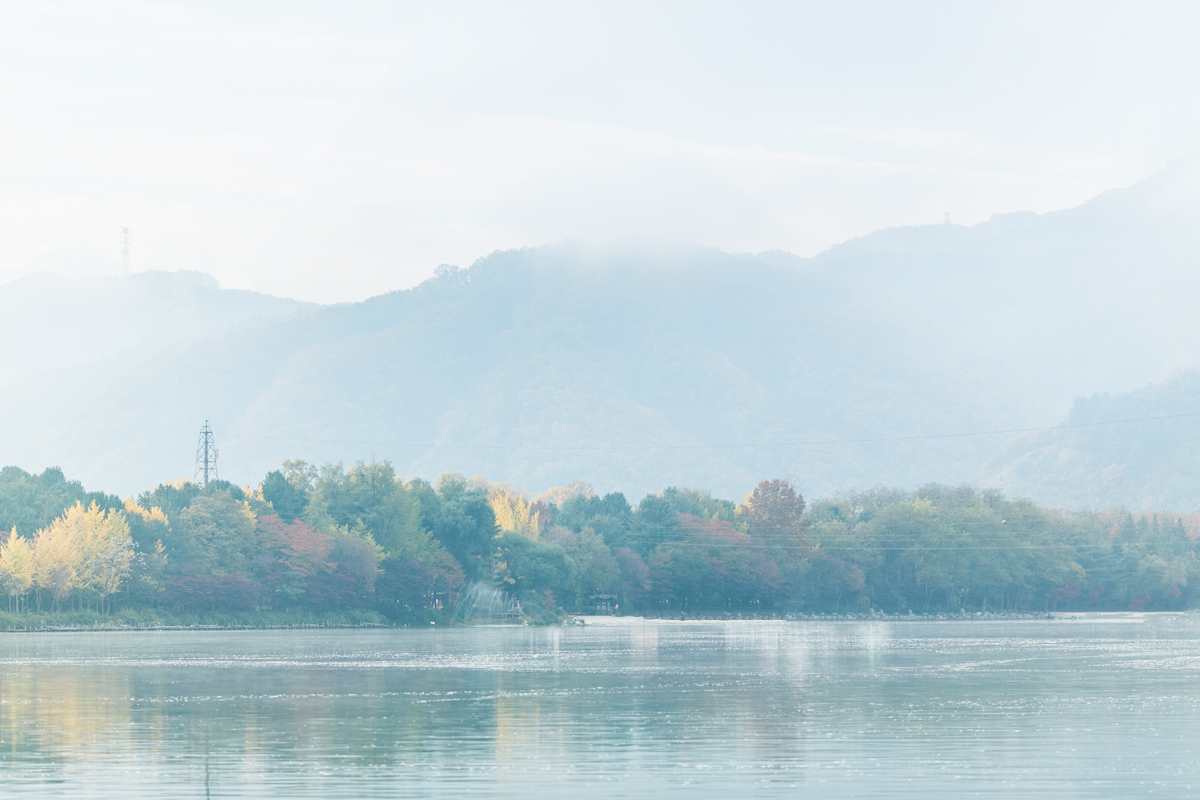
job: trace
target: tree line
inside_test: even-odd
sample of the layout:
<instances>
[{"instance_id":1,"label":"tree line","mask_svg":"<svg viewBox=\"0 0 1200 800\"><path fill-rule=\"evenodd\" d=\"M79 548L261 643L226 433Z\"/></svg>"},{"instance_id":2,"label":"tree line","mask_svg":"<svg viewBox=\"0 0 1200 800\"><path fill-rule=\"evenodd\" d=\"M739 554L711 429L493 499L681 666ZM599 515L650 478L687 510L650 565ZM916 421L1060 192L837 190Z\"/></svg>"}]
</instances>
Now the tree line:
<instances>
[{"instance_id":1,"label":"tree line","mask_svg":"<svg viewBox=\"0 0 1200 800\"><path fill-rule=\"evenodd\" d=\"M522 614L539 622L600 608L643 614L763 614L840 611L935 612L1186 608L1196 604L1198 565L1193 518L1175 514L1133 514L1120 509L1083 513L1065 513L987 490L932 485L913 491L875 489L807 503L787 480L764 480L739 504L703 491L671 487L631 505L619 491L599 496L585 482L555 488L533 498L505 484L448 473L434 482L398 478L388 462L316 466L289 460L254 487L238 487L226 481L164 483L129 499L86 490L54 468L35 476L11 466L0 473L0 582L10 612L143 609L200 616L234 612L367 612L394 622L452 617L467 586L485 586L518 603Z\"/></svg>"}]
</instances>

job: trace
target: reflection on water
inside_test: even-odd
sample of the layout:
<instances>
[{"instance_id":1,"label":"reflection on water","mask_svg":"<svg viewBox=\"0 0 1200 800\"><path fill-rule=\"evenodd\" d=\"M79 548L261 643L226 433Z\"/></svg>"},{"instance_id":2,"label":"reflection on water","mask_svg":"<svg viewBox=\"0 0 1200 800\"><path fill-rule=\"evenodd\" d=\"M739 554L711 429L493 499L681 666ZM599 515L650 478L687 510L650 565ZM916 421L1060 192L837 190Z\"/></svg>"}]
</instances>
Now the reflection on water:
<instances>
[{"instance_id":1,"label":"reflection on water","mask_svg":"<svg viewBox=\"0 0 1200 800\"><path fill-rule=\"evenodd\" d=\"M1200 792L1200 617L1164 614L1142 622L802 623L797 622L669 623L597 628L493 628L300 632L13 634L0 637L0 776L6 795L114 797L650 796L667 792L703 797L826 797L1193 796Z\"/></svg>"}]
</instances>

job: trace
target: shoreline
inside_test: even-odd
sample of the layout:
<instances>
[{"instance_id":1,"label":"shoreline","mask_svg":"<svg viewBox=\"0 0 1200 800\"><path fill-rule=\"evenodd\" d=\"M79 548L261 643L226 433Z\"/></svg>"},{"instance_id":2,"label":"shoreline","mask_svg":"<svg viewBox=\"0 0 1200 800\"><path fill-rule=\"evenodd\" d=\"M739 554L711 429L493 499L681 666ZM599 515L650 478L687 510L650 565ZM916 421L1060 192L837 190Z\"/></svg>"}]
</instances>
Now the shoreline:
<instances>
[{"instance_id":1,"label":"shoreline","mask_svg":"<svg viewBox=\"0 0 1200 800\"><path fill-rule=\"evenodd\" d=\"M792 615L785 617L758 618L678 617L610 616L579 615L580 625L596 627L630 627L640 625L677 624L705 624L735 622L821 622L844 623L853 622L928 623L1035 622L1145 623L1150 617L1165 616L1183 616L1189 612L1179 611L1158 611L1144 612L1112 611L1108 612L1054 612L968 615L902 615L898 614Z\"/></svg>"},{"instance_id":2,"label":"shoreline","mask_svg":"<svg viewBox=\"0 0 1200 800\"><path fill-rule=\"evenodd\" d=\"M0 628L0 634L101 632L139 632L184 631L206 632L213 631L307 630L346 629L388 629L410 627L405 625L393 625L378 623L333 623L327 624L309 623L305 624L222 625L215 624L173 625L163 624L129 625L117 624L69 626L54 625Z\"/></svg>"},{"instance_id":3,"label":"shoreline","mask_svg":"<svg viewBox=\"0 0 1200 800\"><path fill-rule=\"evenodd\" d=\"M546 625L498 624L438 624L435 629L514 627L569 627L622 628L665 625L708 625L722 623L796 623L817 622L840 623L885 622L889 623L1072 622L1115 624L1144 624L1152 618L1187 616L1187 611L1112 611L1108 612L1078 612L998 613L955 615L846 614L842 615L790 615L779 617L728 618L724 617L673 617L570 615L559 624ZM65 633L262 631L373 630L429 629L436 626L417 623L333 622L246 624L145 624L97 623L89 625L48 625L0 628L0 634Z\"/></svg>"}]
</instances>

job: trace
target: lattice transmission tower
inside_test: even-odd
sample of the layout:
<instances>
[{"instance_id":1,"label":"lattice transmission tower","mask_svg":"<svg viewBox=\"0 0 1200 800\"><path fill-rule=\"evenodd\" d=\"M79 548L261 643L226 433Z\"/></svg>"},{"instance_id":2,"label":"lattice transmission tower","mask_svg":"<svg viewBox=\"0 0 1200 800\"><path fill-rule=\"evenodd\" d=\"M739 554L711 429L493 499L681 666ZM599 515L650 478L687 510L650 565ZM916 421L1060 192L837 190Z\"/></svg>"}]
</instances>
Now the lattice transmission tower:
<instances>
[{"instance_id":1,"label":"lattice transmission tower","mask_svg":"<svg viewBox=\"0 0 1200 800\"><path fill-rule=\"evenodd\" d=\"M196 455L196 463L194 479L201 486L206 486L209 481L217 479L217 460L218 452L215 446L213 433L207 419L200 433Z\"/></svg>"}]
</instances>

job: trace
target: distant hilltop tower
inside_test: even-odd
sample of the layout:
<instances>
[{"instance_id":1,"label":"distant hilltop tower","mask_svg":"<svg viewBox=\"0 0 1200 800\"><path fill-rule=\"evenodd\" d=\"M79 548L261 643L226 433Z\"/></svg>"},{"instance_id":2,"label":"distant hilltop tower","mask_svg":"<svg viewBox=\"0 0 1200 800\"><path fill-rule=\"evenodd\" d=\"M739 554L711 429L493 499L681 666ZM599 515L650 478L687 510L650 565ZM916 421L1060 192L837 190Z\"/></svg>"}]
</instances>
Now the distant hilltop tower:
<instances>
[{"instance_id":1,"label":"distant hilltop tower","mask_svg":"<svg viewBox=\"0 0 1200 800\"><path fill-rule=\"evenodd\" d=\"M217 459L218 453L214 443L213 433L207 419L200 433L196 456L195 482L202 486L206 486L209 481L217 479Z\"/></svg>"},{"instance_id":2,"label":"distant hilltop tower","mask_svg":"<svg viewBox=\"0 0 1200 800\"><path fill-rule=\"evenodd\" d=\"M130 228L126 227L122 227L122 276L129 276L131 273Z\"/></svg>"}]
</instances>

